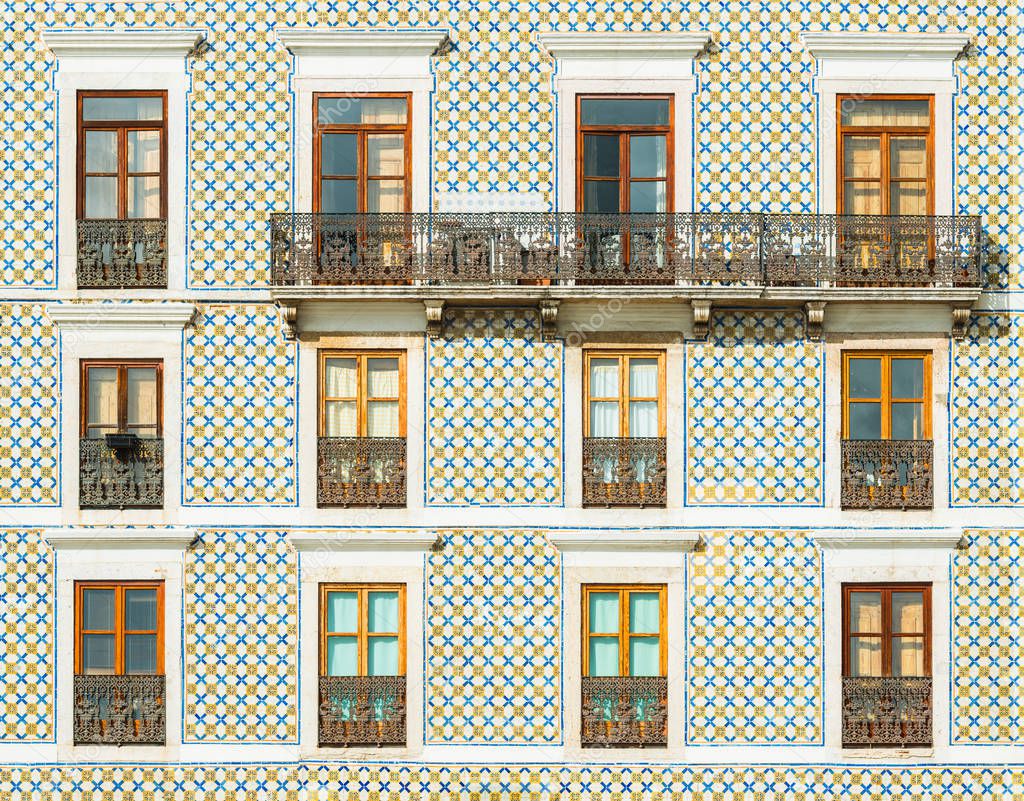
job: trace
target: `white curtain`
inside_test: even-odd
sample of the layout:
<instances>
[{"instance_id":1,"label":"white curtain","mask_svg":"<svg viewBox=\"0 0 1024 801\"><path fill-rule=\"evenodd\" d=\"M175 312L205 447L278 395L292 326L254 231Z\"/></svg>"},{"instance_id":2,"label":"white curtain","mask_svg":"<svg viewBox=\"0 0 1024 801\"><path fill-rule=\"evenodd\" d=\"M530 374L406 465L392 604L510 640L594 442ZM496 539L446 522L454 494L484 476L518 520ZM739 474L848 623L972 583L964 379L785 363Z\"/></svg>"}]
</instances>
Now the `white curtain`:
<instances>
[{"instance_id":1,"label":"white curtain","mask_svg":"<svg viewBox=\"0 0 1024 801\"><path fill-rule=\"evenodd\" d=\"M374 358L368 360L367 367L368 398L397 398L399 394L399 379L398 360L391 358Z\"/></svg>"},{"instance_id":2,"label":"white curtain","mask_svg":"<svg viewBox=\"0 0 1024 801\"><path fill-rule=\"evenodd\" d=\"M338 398L354 398L357 394L357 360L353 358L333 358L325 360L324 388L324 396Z\"/></svg>"},{"instance_id":3,"label":"white curtain","mask_svg":"<svg viewBox=\"0 0 1024 801\"><path fill-rule=\"evenodd\" d=\"M116 427L118 422L118 401L117 368L99 368L95 367L88 370L88 424ZM94 437L102 435L103 431L90 429L89 435Z\"/></svg>"},{"instance_id":4,"label":"white curtain","mask_svg":"<svg viewBox=\"0 0 1024 801\"><path fill-rule=\"evenodd\" d=\"M353 437L358 435L357 416L357 405L355 401L328 401L325 405L324 424L326 437Z\"/></svg>"},{"instance_id":5,"label":"white curtain","mask_svg":"<svg viewBox=\"0 0 1024 801\"><path fill-rule=\"evenodd\" d=\"M619 437L619 406L617 402L599 401L592 401L590 405L590 437Z\"/></svg>"},{"instance_id":6,"label":"white curtain","mask_svg":"<svg viewBox=\"0 0 1024 801\"><path fill-rule=\"evenodd\" d=\"M631 437L658 437L658 403L654 401L632 401L629 408L629 432Z\"/></svg>"}]
</instances>

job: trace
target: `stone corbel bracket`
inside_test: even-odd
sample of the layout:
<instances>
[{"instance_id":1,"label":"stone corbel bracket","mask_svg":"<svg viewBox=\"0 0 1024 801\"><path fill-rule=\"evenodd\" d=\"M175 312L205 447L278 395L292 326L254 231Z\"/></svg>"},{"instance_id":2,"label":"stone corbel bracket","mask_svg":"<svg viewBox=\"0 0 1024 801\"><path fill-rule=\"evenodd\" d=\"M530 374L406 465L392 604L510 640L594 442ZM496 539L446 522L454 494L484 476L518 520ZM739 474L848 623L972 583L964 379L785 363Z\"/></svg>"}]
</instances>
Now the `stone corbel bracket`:
<instances>
[{"instance_id":1,"label":"stone corbel bracket","mask_svg":"<svg viewBox=\"0 0 1024 801\"><path fill-rule=\"evenodd\" d=\"M425 313L426 315L426 332L429 338L438 338L442 336L443 321L445 302L442 300L432 300L424 300Z\"/></svg>"},{"instance_id":2,"label":"stone corbel bracket","mask_svg":"<svg viewBox=\"0 0 1024 801\"><path fill-rule=\"evenodd\" d=\"M298 305L294 303L279 302L278 305L283 333L287 341L295 341L298 336Z\"/></svg>"},{"instance_id":3,"label":"stone corbel bracket","mask_svg":"<svg viewBox=\"0 0 1024 801\"><path fill-rule=\"evenodd\" d=\"M553 341L557 335L557 319L559 307L559 301L553 300L542 300L539 305L542 339L547 342Z\"/></svg>"},{"instance_id":4,"label":"stone corbel bracket","mask_svg":"<svg viewBox=\"0 0 1024 801\"><path fill-rule=\"evenodd\" d=\"M963 339L966 335L967 329L969 325L972 309L971 305L957 305L952 308L952 319L951 338L955 340Z\"/></svg>"},{"instance_id":5,"label":"stone corbel bracket","mask_svg":"<svg viewBox=\"0 0 1024 801\"><path fill-rule=\"evenodd\" d=\"M808 301L804 306L805 335L808 340L815 341L821 341L823 333L823 326L826 303L825 301Z\"/></svg>"},{"instance_id":6,"label":"stone corbel bracket","mask_svg":"<svg viewBox=\"0 0 1024 801\"><path fill-rule=\"evenodd\" d=\"M707 299L692 299L691 304L693 315L693 338L700 340L708 340L710 321L712 305L712 301Z\"/></svg>"}]
</instances>

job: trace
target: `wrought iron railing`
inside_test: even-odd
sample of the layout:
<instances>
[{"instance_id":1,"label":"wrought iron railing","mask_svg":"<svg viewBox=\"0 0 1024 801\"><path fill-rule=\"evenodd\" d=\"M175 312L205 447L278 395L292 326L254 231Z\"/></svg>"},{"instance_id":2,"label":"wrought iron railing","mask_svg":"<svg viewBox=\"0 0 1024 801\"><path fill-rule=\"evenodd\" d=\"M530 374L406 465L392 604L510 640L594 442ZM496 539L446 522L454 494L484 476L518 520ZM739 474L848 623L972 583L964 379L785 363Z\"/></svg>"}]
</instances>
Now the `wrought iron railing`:
<instances>
[{"instance_id":1,"label":"wrought iron railing","mask_svg":"<svg viewBox=\"0 0 1024 801\"><path fill-rule=\"evenodd\" d=\"M163 461L164 451L162 439L148 438L130 438L123 444L111 445L109 439L83 438L80 442L79 504L81 508L159 508L163 506Z\"/></svg>"},{"instance_id":2,"label":"wrought iron railing","mask_svg":"<svg viewBox=\"0 0 1024 801\"><path fill-rule=\"evenodd\" d=\"M166 704L165 677L161 675L74 675L74 741L75 745L96 744L124 745L137 744L163 745L165 741L165 710Z\"/></svg>"},{"instance_id":3,"label":"wrought iron railing","mask_svg":"<svg viewBox=\"0 0 1024 801\"><path fill-rule=\"evenodd\" d=\"M933 507L933 444L931 440L842 440L842 466L841 505L843 509L929 509Z\"/></svg>"},{"instance_id":4,"label":"wrought iron railing","mask_svg":"<svg viewBox=\"0 0 1024 801\"><path fill-rule=\"evenodd\" d=\"M320 437L318 441L318 506L406 506L406 439L402 437Z\"/></svg>"},{"instance_id":5,"label":"wrought iron railing","mask_svg":"<svg viewBox=\"0 0 1024 801\"><path fill-rule=\"evenodd\" d=\"M585 747L630 747L663 746L667 744L667 698L668 680L664 677L582 677L582 689L581 744Z\"/></svg>"},{"instance_id":6,"label":"wrought iron railing","mask_svg":"<svg viewBox=\"0 0 1024 801\"><path fill-rule=\"evenodd\" d=\"M319 745L327 747L345 747L357 745L406 745L406 680L404 676L320 676L319 681Z\"/></svg>"},{"instance_id":7,"label":"wrought iron railing","mask_svg":"<svg viewBox=\"0 0 1024 801\"><path fill-rule=\"evenodd\" d=\"M506 213L319 214L283 213L271 215L272 282L278 286L417 284L435 285L568 284L741 284L789 286L980 287L982 250L980 217L888 216L729 213L609 214L510 212Z\"/></svg>"},{"instance_id":8,"label":"wrought iron railing","mask_svg":"<svg viewBox=\"0 0 1024 801\"><path fill-rule=\"evenodd\" d=\"M166 288L168 284L167 271L167 221L162 219L80 219L78 223L77 280L78 288Z\"/></svg>"},{"instance_id":9,"label":"wrought iron railing","mask_svg":"<svg viewBox=\"0 0 1024 801\"><path fill-rule=\"evenodd\" d=\"M653 507L666 506L666 440L662 438L583 438L583 502L585 506L616 506Z\"/></svg>"},{"instance_id":10,"label":"wrought iron railing","mask_svg":"<svg viewBox=\"0 0 1024 801\"><path fill-rule=\"evenodd\" d=\"M928 677L843 677L843 707L842 742L844 747L929 747L932 743L932 679Z\"/></svg>"}]
</instances>

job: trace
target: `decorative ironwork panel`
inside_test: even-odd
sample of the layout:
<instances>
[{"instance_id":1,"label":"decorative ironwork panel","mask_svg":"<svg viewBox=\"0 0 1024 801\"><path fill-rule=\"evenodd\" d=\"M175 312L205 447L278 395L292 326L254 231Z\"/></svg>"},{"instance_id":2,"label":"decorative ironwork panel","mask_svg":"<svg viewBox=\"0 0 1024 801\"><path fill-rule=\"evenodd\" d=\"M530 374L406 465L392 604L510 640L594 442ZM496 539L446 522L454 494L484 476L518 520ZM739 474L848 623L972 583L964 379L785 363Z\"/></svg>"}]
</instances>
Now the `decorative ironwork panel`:
<instances>
[{"instance_id":1,"label":"decorative ironwork panel","mask_svg":"<svg viewBox=\"0 0 1024 801\"><path fill-rule=\"evenodd\" d=\"M318 441L318 506L406 506L406 439L398 437L320 437Z\"/></svg>"},{"instance_id":2,"label":"decorative ironwork panel","mask_svg":"<svg viewBox=\"0 0 1024 801\"><path fill-rule=\"evenodd\" d=\"M93 744L128 745L163 745L165 741L165 710L166 704L165 679L164 675L74 675L74 741L76 745Z\"/></svg>"},{"instance_id":3,"label":"decorative ironwork panel","mask_svg":"<svg viewBox=\"0 0 1024 801\"><path fill-rule=\"evenodd\" d=\"M933 444L931 440L842 440L842 472L841 505L845 509L928 509L933 507Z\"/></svg>"},{"instance_id":4,"label":"decorative ironwork panel","mask_svg":"<svg viewBox=\"0 0 1024 801\"><path fill-rule=\"evenodd\" d=\"M164 456L163 440L154 438L138 438L125 448L113 448L105 439L83 438L80 442L79 504L81 508L159 508L163 506L163 484Z\"/></svg>"},{"instance_id":5,"label":"decorative ironwork panel","mask_svg":"<svg viewBox=\"0 0 1024 801\"><path fill-rule=\"evenodd\" d=\"M666 506L666 442L664 438L583 438L583 501L585 506Z\"/></svg>"},{"instance_id":6,"label":"decorative ironwork panel","mask_svg":"<svg viewBox=\"0 0 1024 801\"><path fill-rule=\"evenodd\" d=\"M663 746L667 745L667 697L668 681L666 677L582 677L581 744L585 747L630 747Z\"/></svg>"},{"instance_id":7,"label":"decorative ironwork panel","mask_svg":"<svg viewBox=\"0 0 1024 801\"><path fill-rule=\"evenodd\" d=\"M843 747L895 746L900 747L928 747L932 745L932 677L843 677L843 720L842 737Z\"/></svg>"},{"instance_id":8,"label":"decorative ironwork panel","mask_svg":"<svg viewBox=\"0 0 1024 801\"><path fill-rule=\"evenodd\" d=\"M80 219L77 224L78 237L77 258L77 282L79 288L166 288L168 284L166 259L167 253L167 221L162 219Z\"/></svg>"},{"instance_id":9,"label":"decorative ironwork panel","mask_svg":"<svg viewBox=\"0 0 1024 801\"><path fill-rule=\"evenodd\" d=\"M320 676L319 681L319 746L346 747L356 745L406 745L406 676Z\"/></svg>"}]
</instances>

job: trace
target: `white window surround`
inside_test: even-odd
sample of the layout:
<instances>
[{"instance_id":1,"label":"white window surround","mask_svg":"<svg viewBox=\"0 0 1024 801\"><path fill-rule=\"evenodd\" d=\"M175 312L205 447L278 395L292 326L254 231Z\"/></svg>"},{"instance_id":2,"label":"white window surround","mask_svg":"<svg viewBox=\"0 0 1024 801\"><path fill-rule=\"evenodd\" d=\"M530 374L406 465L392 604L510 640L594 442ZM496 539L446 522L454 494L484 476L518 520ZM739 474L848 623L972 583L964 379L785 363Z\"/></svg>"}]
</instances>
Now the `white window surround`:
<instances>
[{"instance_id":1,"label":"white window surround","mask_svg":"<svg viewBox=\"0 0 1024 801\"><path fill-rule=\"evenodd\" d=\"M556 100L556 161L557 209L564 211L576 211L576 95L598 93L626 94L659 93L674 95L674 179L673 207L676 212L692 211L692 163L693 117L692 100L697 83L692 62L711 40L709 32L554 32L537 34L538 43L557 61L554 82Z\"/></svg>"},{"instance_id":2,"label":"white window surround","mask_svg":"<svg viewBox=\"0 0 1024 801\"><path fill-rule=\"evenodd\" d=\"M132 529L128 528L63 528L44 532L44 536L55 553L55 610L56 697L55 707L57 758L62 761L156 762L177 760L180 753L182 698L182 603L184 554L196 533L188 528ZM76 581L118 581L141 580L162 580L164 584L164 672L166 683L165 746L119 746L73 745L73 686L75 645L74 618L74 586Z\"/></svg>"},{"instance_id":3,"label":"white window surround","mask_svg":"<svg viewBox=\"0 0 1024 801\"><path fill-rule=\"evenodd\" d=\"M186 29L90 28L52 29L42 32L43 43L58 58L54 83L58 100L57 152L58 176L58 286L66 290L76 290L77 196L77 91L82 90L154 90L167 92L167 264L169 289L182 289L185 282L189 142L187 100L190 83L187 58L204 37L202 31ZM119 290L121 296L145 296L154 294L152 290Z\"/></svg>"},{"instance_id":4,"label":"white window surround","mask_svg":"<svg viewBox=\"0 0 1024 801\"><path fill-rule=\"evenodd\" d=\"M300 759L414 758L423 751L424 669L424 605L425 555L437 539L436 532L417 530L326 530L297 530L289 533L289 540L299 554L299 608L304 611L299 620L300 666ZM320 612L319 586L324 583L381 583L404 584L406 589L406 745L402 747L383 747L321 748L318 743Z\"/></svg>"},{"instance_id":5,"label":"white window surround","mask_svg":"<svg viewBox=\"0 0 1024 801\"><path fill-rule=\"evenodd\" d=\"M960 33L926 33L810 32L802 34L802 39L817 63L816 85L819 98L818 142L820 181L819 204L821 213L835 213L837 205L836 167L837 151L836 97L846 94L864 97L879 94L915 94L934 95L934 188L935 215L952 215L954 208L954 180L953 171L954 133L953 108L957 85L954 61L970 43L970 36Z\"/></svg>"},{"instance_id":6,"label":"white window surround","mask_svg":"<svg viewBox=\"0 0 1024 801\"><path fill-rule=\"evenodd\" d=\"M278 39L294 56L293 84L296 98L293 117L294 123L295 183L297 190L293 208L297 212L312 211L313 185L313 94L321 92L342 92L356 94L383 92L410 92L412 96L411 189L412 212L430 211L430 174L432 159L432 94L434 83L430 57L447 41L447 30L332 30L320 28L279 28L276 33Z\"/></svg>"}]
</instances>

